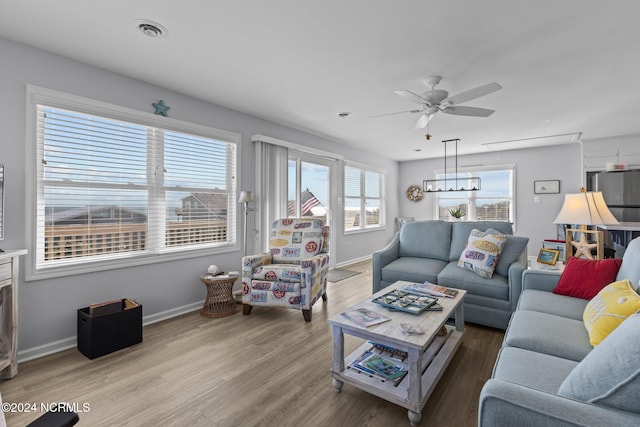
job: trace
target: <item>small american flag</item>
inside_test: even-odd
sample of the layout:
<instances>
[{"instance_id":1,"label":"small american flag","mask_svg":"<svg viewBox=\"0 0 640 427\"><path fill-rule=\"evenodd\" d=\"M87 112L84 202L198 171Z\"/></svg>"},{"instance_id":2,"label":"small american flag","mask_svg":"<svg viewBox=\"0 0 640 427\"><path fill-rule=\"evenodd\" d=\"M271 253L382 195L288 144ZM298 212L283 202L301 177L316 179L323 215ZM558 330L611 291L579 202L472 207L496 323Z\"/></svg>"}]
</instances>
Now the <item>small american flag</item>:
<instances>
[{"instance_id":1,"label":"small american flag","mask_svg":"<svg viewBox=\"0 0 640 427\"><path fill-rule=\"evenodd\" d=\"M304 216L308 212L314 207L320 205L320 201L307 189L301 194L301 215Z\"/></svg>"}]
</instances>

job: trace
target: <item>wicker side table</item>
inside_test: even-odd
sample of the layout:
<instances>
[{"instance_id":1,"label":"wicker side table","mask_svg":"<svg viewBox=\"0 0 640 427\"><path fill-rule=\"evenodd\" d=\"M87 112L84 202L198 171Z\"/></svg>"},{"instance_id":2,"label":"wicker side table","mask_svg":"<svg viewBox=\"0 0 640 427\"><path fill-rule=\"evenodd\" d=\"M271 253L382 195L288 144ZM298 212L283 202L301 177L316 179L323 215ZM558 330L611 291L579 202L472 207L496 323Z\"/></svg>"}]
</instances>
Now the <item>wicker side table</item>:
<instances>
[{"instance_id":1,"label":"wicker side table","mask_svg":"<svg viewBox=\"0 0 640 427\"><path fill-rule=\"evenodd\" d=\"M207 295L203 307L200 312L201 316L209 318L217 318L229 316L235 314L238 310L232 292L233 285L239 276L235 275L225 275L215 276L204 274L199 277L207 289Z\"/></svg>"}]
</instances>

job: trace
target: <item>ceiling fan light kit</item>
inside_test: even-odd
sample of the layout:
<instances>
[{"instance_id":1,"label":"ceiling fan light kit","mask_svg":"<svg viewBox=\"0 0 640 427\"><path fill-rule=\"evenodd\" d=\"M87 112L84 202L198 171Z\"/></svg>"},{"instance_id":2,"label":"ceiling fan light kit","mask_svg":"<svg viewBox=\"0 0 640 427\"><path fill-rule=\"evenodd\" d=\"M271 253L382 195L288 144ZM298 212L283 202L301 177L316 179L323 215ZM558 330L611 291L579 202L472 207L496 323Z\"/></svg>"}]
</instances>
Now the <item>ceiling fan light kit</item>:
<instances>
[{"instance_id":1,"label":"ceiling fan light kit","mask_svg":"<svg viewBox=\"0 0 640 427\"><path fill-rule=\"evenodd\" d=\"M454 139L444 140L441 142L445 144L444 169L444 179L439 179L423 180L423 192L432 193L432 192L455 191L479 191L481 188L481 181L480 177L458 177L458 164L457 146L460 140L458 137ZM447 144L455 141L455 173L453 178L447 178Z\"/></svg>"}]
</instances>

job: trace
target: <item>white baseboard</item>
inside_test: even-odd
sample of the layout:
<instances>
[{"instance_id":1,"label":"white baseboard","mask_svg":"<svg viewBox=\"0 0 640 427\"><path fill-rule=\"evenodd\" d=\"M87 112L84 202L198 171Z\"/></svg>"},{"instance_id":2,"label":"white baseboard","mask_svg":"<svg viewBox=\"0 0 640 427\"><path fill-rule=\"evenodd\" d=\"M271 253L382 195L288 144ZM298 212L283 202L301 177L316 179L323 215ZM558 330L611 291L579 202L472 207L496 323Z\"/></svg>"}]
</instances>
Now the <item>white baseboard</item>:
<instances>
[{"instance_id":1,"label":"white baseboard","mask_svg":"<svg viewBox=\"0 0 640 427\"><path fill-rule=\"evenodd\" d=\"M363 261L370 260L371 260L371 255L367 255L362 257L354 259L353 259L343 262L336 264L336 268L341 268L348 265Z\"/></svg>"},{"instance_id":2,"label":"white baseboard","mask_svg":"<svg viewBox=\"0 0 640 427\"><path fill-rule=\"evenodd\" d=\"M77 336L73 336L68 338L60 340L23 350L19 351L17 355L18 363L24 362L76 347L77 345ZM148 325L201 309L205 300L203 300L178 307L174 308L147 316L143 316L143 326Z\"/></svg>"}]
</instances>

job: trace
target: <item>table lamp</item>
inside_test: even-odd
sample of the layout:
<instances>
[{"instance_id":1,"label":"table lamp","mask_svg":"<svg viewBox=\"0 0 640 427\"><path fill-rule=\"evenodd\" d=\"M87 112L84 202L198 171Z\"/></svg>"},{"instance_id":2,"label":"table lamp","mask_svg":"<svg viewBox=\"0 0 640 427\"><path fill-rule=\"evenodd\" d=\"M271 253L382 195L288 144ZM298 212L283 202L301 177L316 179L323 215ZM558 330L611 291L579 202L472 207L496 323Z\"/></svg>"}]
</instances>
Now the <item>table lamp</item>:
<instances>
[{"instance_id":1,"label":"table lamp","mask_svg":"<svg viewBox=\"0 0 640 427\"><path fill-rule=\"evenodd\" d=\"M247 222L248 212L255 209L249 208L248 204L254 200L253 195L251 191L241 191L238 202L244 204L244 210L243 237L244 241L243 248L244 257L247 255Z\"/></svg>"},{"instance_id":2,"label":"table lamp","mask_svg":"<svg viewBox=\"0 0 640 427\"><path fill-rule=\"evenodd\" d=\"M595 231L587 230L587 226L595 225L618 224L618 222L609 209L601 192L586 192L581 188L581 192L576 194L566 194L562 208L554 221L555 224L580 224L582 229L567 229L566 232L567 259L572 253L572 245L576 250L575 256L579 257L583 256L588 259L593 259L591 251L593 248L597 248L597 259L603 259L603 246L602 231ZM596 238L596 243L589 243L586 238L587 233L595 234ZM572 240L572 232L581 232L581 236L578 242Z\"/></svg>"}]
</instances>

